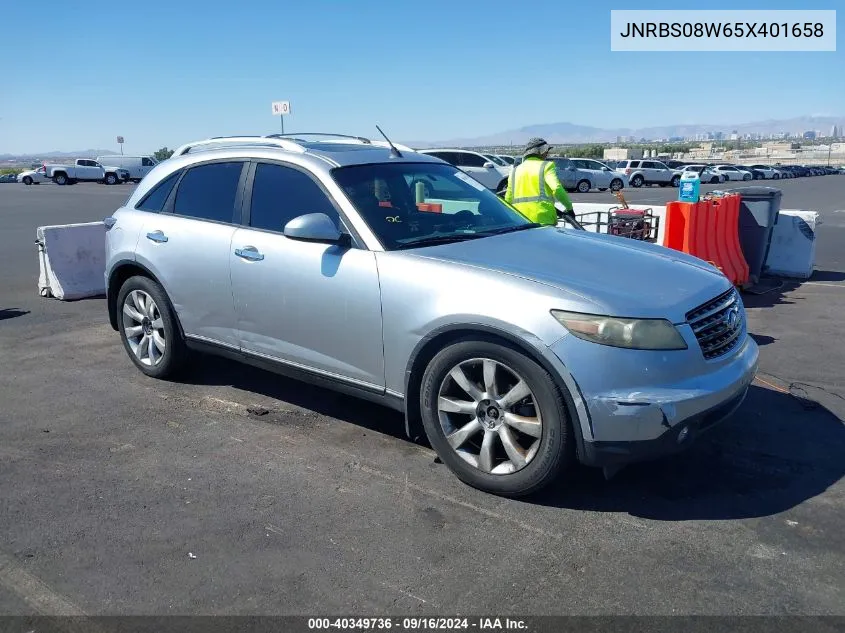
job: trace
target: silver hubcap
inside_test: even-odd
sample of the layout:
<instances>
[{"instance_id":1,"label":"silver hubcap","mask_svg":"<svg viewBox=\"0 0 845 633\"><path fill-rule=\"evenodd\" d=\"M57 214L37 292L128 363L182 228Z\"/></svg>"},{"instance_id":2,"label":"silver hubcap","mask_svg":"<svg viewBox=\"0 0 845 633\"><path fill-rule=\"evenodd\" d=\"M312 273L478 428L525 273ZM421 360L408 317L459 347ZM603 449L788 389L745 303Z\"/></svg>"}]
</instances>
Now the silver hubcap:
<instances>
[{"instance_id":1,"label":"silver hubcap","mask_svg":"<svg viewBox=\"0 0 845 633\"><path fill-rule=\"evenodd\" d=\"M131 350L140 362L149 366L154 366L160 363L164 355L166 347L166 340L163 322L159 309L150 295L141 290L133 290L126 297L123 307L123 319L124 331Z\"/></svg>"},{"instance_id":2,"label":"silver hubcap","mask_svg":"<svg viewBox=\"0 0 845 633\"><path fill-rule=\"evenodd\" d=\"M484 472L498 475L513 473L525 467L536 456L542 434L542 419L533 394L524 379L512 369L500 362L484 358L466 360L454 367L442 381L438 394L438 417L449 445L465 461Z\"/></svg>"}]
</instances>

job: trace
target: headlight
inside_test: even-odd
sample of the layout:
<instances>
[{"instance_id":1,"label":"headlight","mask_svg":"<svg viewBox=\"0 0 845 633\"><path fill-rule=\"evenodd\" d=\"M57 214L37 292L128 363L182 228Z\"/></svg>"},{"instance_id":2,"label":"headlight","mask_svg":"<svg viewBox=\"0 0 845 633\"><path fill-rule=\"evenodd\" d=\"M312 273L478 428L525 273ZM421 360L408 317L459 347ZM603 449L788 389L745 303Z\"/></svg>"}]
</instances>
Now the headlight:
<instances>
[{"instance_id":1,"label":"headlight","mask_svg":"<svg viewBox=\"0 0 845 633\"><path fill-rule=\"evenodd\" d=\"M676 350L687 349L686 342L672 323L664 319L629 319L552 310L551 314L570 332L578 338L605 345L632 349L653 350Z\"/></svg>"}]
</instances>

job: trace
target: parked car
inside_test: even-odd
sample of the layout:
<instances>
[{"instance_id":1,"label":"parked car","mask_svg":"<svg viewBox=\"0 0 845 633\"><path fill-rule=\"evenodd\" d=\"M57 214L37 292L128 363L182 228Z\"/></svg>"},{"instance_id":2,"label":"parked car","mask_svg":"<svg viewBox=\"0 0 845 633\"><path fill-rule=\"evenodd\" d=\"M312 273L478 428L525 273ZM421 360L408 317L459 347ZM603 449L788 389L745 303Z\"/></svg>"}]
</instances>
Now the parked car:
<instances>
[{"instance_id":1,"label":"parked car","mask_svg":"<svg viewBox=\"0 0 845 633\"><path fill-rule=\"evenodd\" d=\"M602 163L591 159L563 158L551 158L556 164L559 177L567 190L587 193L592 189L618 191L624 188L627 184L628 180L626 175L617 172Z\"/></svg>"},{"instance_id":2,"label":"parked car","mask_svg":"<svg viewBox=\"0 0 845 633\"><path fill-rule=\"evenodd\" d=\"M129 173L129 179L135 182L139 182L158 162L151 156L137 156L110 155L97 157L96 161L104 165L108 165L127 170Z\"/></svg>"},{"instance_id":3,"label":"parked car","mask_svg":"<svg viewBox=\"0 0 845 633\"><path fill-rule=\"evenodd\" d=\"M751 165L745 169L755 170L761 173L764 179L772 179L776 180L781 178L781 172L776 168L771 166L763 165Z\"/></svg>"},{"instance_id":4,"label":"parked car","mask_svg":"<svg viewBox=\"0 0 845 633\"><path fill-rule=\"evenodd\" d=\"M0 175L0 183L9 183L18 182L16 174L10 173L8 174L4 174Z\"/></svg>"},{"instance_id":5,"label":"parked car","mask_svg":"<svg viewBox=\"0 0 845 633\"><path fill-rule=\"evenodd\" d=\"M42 166L39 168L22 172L17 175L17 182L27 185L40 184L48 180L46 173L46 167Z\"/></svg>"},{"instance_id":6,"label":"parked car","mask_svg":"<svg viewBox=\"0 0 845 633\"><path fill-rule=\"evenodd\" d=\"M550 485L569 462L610 467L683 449L741 405L758 366L758 347L748 334L742 298L717 267L681 252L621 237L534 225L463 171L423 153L377 141L312 142L247 137L190 143L153 169L119 209L105 219L107 314L131 361L144 375L163 379L176 375L191 351L203 349L391 406L404 413L406 431L412 439L425 433L443 463L467 484L498 494L520 496ZM429 194L420 200L418 182L428 183Z\"/></svg>"},{"instance_id":7,"label":"parked car","mask_svg":"<svg viewBox=\"0 0 845 633\"><path fill-rule=\"evenodd\" d=\"M660 161L644 159L628 160L623 161L616 167L616 171L626 175L632 187L637 188L647 185L657 184L663 186L678 186L680 180L680 176Z\"/></svg>"},{"instance_id":8,"label":"parked car","mask_svg":"<svg viewBox=\"0 0 845 633\"><path fill-rule=\"evenodd\" d=\"M45 165L45 175L55 183L59 185L73 184L82 181L89 181L100 182L111 185L129 181L129 172L124 169L109 166L105 167L97 161L86 159L77 159L73 165L59 164L51 164Z\"/></svg>"},{"instance_id":9,"label":"parked car","mask_svg":"<svg viewBox=\"0 0 845 633\"><path fill-rule=\"evenodd\" d=\"M469 150L447 149L419 149L419 153L430 155L445 161L471 176L493 191L503 190L507 185L507 181L511 167L499 165L483 154Z\"/></svg>"},{"instance_id":10,"label":"parked car","mask_svg":"<svg viewBox=\"0 0 845 633\"><path fill-rule=\"evenodd\" d=\"M685 165L675 171L681 178L686 171L692 171L698 173L701 183L716 184L726 181L725 175L715 172L701 164L693 164L691 165Z\"/></svg>"},{"instance_id":11,"label":"parked car","mask_svg":"<svg viewBox=\"0 0 845 633\"><path fill-rule=\"evenodd\" d=\"M712 170L717 173L726 177L726 180L735 181L749 181L753 179L753 173L749 170L732 165L720 164L712 167Z\"/></svg>"},{"instance_id":12,"label":"parked car","mask_svg":"<svg viewBox=\"0 0 845 633\"><path fill-rule=\"evenodd\" d=\"M790 172L796 177L805 177L809 175L809 170L803 166L797 165L790 165L788 166L779 166L778 169L785 169Z\"/></svg>"}]
</instances>

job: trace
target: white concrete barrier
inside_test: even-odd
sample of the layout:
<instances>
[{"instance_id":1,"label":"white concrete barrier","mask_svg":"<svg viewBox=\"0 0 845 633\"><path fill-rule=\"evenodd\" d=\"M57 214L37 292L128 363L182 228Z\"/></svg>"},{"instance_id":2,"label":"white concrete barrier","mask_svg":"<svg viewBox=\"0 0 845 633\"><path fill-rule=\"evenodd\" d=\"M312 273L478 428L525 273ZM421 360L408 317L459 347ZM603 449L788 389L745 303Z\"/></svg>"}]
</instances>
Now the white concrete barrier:
<instances>
[{"instance_id":1,"label":"white concrete barrier","mask_svg":"<svg viewBox=\"0 0 845 633\"><path fill-rule=\"evenodd\" d=\"M812 211L783 209L779 211L777 221L773 228L770 248L764 267L764 272L774 276L803 279L809 278L813 273L816 245L816 227L821 223L818 212Z\"/></svg>"},{"instance_id":2,"label":"white concrete barrier","mask_svg":"<svg viewBox=\"0 0 845 633\"><path fill-rule=\"evenodd\" d=\"M36 242L38 247L40 270L38 286L41 297L54 297L61 300L73 300L105 294L105 225L101 222L37 227Z\"/></svg>"}]
</instances>

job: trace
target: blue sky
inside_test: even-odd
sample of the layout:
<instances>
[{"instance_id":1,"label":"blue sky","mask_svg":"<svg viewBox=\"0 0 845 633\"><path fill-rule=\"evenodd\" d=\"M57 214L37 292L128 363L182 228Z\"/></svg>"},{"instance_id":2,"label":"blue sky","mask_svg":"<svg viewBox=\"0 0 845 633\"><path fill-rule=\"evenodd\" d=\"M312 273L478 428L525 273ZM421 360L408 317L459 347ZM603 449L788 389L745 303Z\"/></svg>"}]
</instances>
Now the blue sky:
<instances>
[{"instance_id":1,"label":"blue sky","mask_svg":"<svg viewBox=\"0 0 845 633\"><path fill-rule=\"evenodd\" d=\"M836 53L623 53L610 51L610 9L683 9L677 2L521 2L490 0L390 0L243 0L239 1L147 0L104 11L76 2L14 2L4 4L0 26L0 56L6 64L0 82L0 153L116 147L115 135L126 137L125 153L141 153L213 135L274 133L280 126L270 111L271 100L291 100L293 114L285 120L286 131L327 131L374 135L377 122L395 139L433 141L495 133L532 124L564 121L601 127L636 127L674 123L732 123L815 114L845 115L845 53L840 42ZM699 9L837 9L841 1L709 1ZM837 32L842 32L844 9L837 13Z\"/></svg>"}]
</instances>

